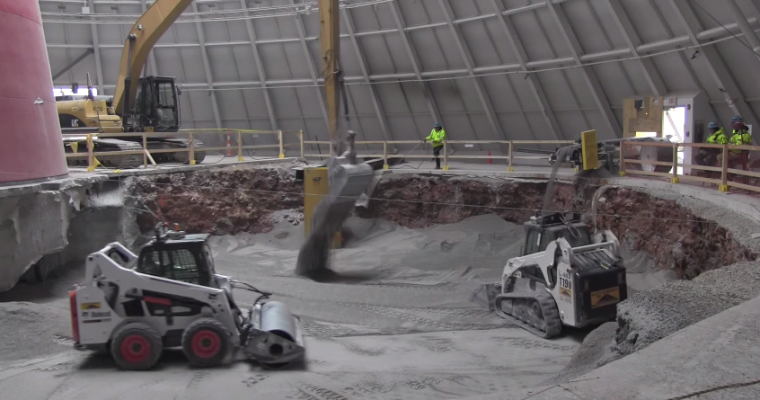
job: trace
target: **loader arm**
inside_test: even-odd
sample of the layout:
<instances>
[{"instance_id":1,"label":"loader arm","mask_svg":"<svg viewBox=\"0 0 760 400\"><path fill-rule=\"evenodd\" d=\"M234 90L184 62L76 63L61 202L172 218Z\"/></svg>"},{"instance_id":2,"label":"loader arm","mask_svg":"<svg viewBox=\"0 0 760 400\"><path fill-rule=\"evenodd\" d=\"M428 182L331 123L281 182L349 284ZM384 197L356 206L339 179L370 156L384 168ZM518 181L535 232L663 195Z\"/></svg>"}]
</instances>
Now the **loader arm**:
<instances>
[{"instance_id":1,"label":"loader arm","mask_svg":"<svg viewBox=\"0 0 760 400\"><path fill-rule=\"evenodd\" d=\"M136 22L128 34L122 53L120 68L112 105L117 115L123 115L125 104L129 107L134 105L137 88L135 81L139 78L144 65L149 54L159 39L186 9L191 4L192 0L156 0ZM128 79L130 83L127 88Z\"/></svg>"}]
</instances>

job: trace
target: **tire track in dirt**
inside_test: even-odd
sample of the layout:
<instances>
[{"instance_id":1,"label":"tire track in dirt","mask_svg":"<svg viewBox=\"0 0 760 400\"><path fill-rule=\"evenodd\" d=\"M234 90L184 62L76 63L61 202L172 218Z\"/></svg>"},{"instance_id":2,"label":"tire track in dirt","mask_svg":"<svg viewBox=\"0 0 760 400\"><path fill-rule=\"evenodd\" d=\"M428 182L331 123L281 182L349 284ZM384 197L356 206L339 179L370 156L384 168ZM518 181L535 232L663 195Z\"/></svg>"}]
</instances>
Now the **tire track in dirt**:
<instances>
[{"instance_id":1,"label":"tire track in dirt","mask_svg":"<svg viewBox=\"0 0 760 400\"><path fill-rule=\"evenodd\" d=\"M299 396L299 399L308 400L351 400L349 398L329 389L302 382L298 382L295 386L302 396Z\"/></svg>"},{"instance_id":2,"label":"tire track in dirt","mask_svg":"<svg viewBox=\"0 0 760 400\"><path fill-rule=\"evenodd\" d=\"M406 314L393 307L376 306L368 304L338 302L336 304L364 311L378 314L419 324L423 326L435 327L440 329L449 330L472 330L495 329L513 326L506 321L498 323L485 323L481 324L475 323L453 323L437 321L419 316Z\"/></svg>"}]
</instances>

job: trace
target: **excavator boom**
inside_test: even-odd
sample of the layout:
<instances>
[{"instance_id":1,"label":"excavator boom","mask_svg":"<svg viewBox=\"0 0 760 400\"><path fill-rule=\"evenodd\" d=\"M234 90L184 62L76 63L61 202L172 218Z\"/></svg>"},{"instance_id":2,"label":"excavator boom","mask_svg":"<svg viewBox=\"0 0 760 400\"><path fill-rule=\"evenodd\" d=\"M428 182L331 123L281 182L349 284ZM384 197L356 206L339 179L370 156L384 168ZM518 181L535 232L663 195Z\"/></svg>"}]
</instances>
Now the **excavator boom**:
<instances>
[{"instance_id":1,"label":"excavator boom","mask_svg":"<svg viewBox=\"0 0 760 400\"><path fill-rule=\"evenodd\" d=\"M134 105L136 96L137 86L136 82L140 75L149 54L158 40L187 8L193 0L156 0L149 8L136 22L128 34L122 54L119 75L117 82L112 105L117 115L123 115L125 104L125 91L128 106ZM130 87L126 88L127 77L131 82Z\"/></svg>"}]
</instances>

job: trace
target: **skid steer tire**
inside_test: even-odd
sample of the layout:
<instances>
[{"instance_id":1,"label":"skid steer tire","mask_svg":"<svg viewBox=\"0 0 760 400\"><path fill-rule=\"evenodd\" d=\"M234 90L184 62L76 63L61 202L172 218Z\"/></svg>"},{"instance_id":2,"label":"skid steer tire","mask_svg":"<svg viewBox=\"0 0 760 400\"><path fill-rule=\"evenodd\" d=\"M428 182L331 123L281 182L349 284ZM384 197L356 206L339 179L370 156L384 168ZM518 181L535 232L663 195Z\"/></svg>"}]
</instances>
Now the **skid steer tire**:
<instances>
[{"instance_id":1,"label":"skid steer tire","mask_svg":"<svg viewBox=\"0 0 760 400\"><path fill-rule=\"evenodd\" d=\"M110 351L113 358L120 368L126 370L149 370L158 362L163 350L163 346L161 337L156 330L147 324L135 322L136 323L130 323L118 329L111 342Z\"/></svg>"},{"instance_id":2,"label":"skid steer tire","mask_svg":"<svg viewBox=\"0 0 760 400\"><path fill-rule=\"evenodd\" d=\"M213 367L221 365L227 356L231 347L230 332L225 328L223 324L216 320L211 318L202 318L190 324L183 333L182 338L182 348L191 365L199 367Z\"/></svg>"}]
</instances>

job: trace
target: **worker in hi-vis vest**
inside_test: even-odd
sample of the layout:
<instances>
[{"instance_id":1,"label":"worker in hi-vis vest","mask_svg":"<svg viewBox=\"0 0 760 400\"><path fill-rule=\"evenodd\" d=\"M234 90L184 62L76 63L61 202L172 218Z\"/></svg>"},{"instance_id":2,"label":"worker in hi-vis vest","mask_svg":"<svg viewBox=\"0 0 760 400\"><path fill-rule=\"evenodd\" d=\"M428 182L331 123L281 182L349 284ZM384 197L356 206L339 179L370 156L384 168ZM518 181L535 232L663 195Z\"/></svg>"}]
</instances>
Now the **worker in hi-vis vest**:
<instances>
[{"instance_id":1,"label":"worker in hi-vis vest","mask_svg":"<svg viewBox=\"0 0 760 400\"><path fill-rule=\"evenodd\" d=\"M436 122L433 129L428 137L424 141L426 142L431 141L434 151L434 157L436 164L435 170L441 170L439 154L444 147L443 141L444 141L446 135L445 131L440 123Z\"/></svg>"}]
</instances>

